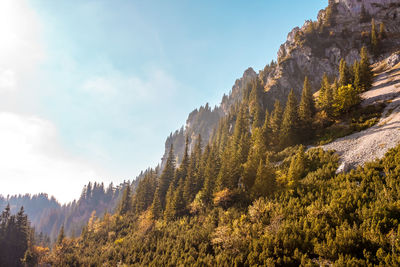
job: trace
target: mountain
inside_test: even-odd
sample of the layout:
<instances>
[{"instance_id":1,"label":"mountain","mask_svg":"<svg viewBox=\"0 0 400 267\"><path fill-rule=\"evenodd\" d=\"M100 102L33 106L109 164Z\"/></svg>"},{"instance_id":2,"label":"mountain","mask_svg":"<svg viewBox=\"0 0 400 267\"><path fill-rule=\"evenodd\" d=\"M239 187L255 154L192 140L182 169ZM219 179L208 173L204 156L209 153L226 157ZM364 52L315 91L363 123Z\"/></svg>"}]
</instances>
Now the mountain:
<instances>
[{"instance_id":1,"label":"mountain","mask_svg":"<svg viewBox=\"0 0 400 267\"><path fill-rule=\"evenodd\" d=\"M133 196L128 187L124 192L117 212L88 222L79 238L63 238L45 257L44 262L58 266L115 266L119 265L134 266L400 266L400 179L400 140L398 133L400 126L400 51L399 2L384 0L340 0L330 1L327 8L319 12L317 21L307 21L300 29L295 27L279 50L277 62L272 62L258 73L248 68L219 106L212 109L207 105L190 114L185 128L178 130L168 138L162 168L151 169L142 174ZM203 140L201 147L196 137L200 134Z\"/></svg>"},{"instance_id":2,"label":"mountain","mask_svg":"<svg viewBox=\"0 0 400 267\"><path fill-rule=\"evenodd\" d=\"M360 59L359 54L361 47L365 45L371 47L370 35L373 17L378 31L380 23L384 24L386 36L380 43L380 55L372 58L373 62L381 60L396 51L400 44L400 28L398 15L400 15L400 3L396 0L337 0L329 2L328 7L319 12L317 21L306 21L302 27L296 27L288 34L286 42L280 46L277 56L277 62L272 62L257 73L251 68L247 69L241 78L236 81L228 95L224 95L220 105L211 110L207 105L191 112L187 119L185 127L176 131L168 137L165 143L165 152L162 158L162 167L172 143L179 162L184 152L185 136L189 135L189 147L193 148L197 136L201 134L202 142L206 144L220 119L226 116L235 103L241 100L247 84L256 77L260 78L264 86L263 103L267 109L272 110L276 98L283 104L292 88L299 97L305 76L308 76L313 91L319 90L323 74L326 73L330 77L337 77L340 59L344 58L347 63L351 64Z\"/></svg>"},{"instance_id":3,"label":"mountain","mask_svg":"<svg viewBox=\"0 0 400 267\"><path fill-rule=\"evenodd\" d=\"M44 193L33 195L28 194L22 195L16 195L4 197L0 195L0 210L3 210L9 203L12 213L16 213L23 207L32 225L37 233L41 233L49 237L52 242L56 239L61 227L64 226L65 234L69 236L79 235L83 227L92 216L99 217L103 216L105 212L113 212L120 200L123 190L129 183L125 183L115 186L111 183L106 189L102 183L90 183L83 188L80 198L69 203L61 205L53 196L51 197Z\"/></svg>"}]
</instances>

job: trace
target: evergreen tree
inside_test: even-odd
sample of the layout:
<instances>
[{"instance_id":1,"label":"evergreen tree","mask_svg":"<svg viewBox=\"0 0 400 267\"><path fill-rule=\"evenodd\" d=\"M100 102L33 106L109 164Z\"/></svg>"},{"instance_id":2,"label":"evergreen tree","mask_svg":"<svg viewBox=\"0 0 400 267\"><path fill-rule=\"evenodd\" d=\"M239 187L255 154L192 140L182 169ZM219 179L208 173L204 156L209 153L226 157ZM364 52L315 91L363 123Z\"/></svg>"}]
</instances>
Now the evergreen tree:
<instances>
[{"instance_id":1,"label":"evergreen tree","mask_svg":"<svg viewBox=\"0 0 400 267\"><path fill-rule=\"evenodd\" d=\"M364 91L368 90L372 87L373 73L370 64L370 60L368 56L367 48L365 46L361 48L360 55L360 59L361 57L360 64L360 86L363 92Z\"/></svg>"},{"instance_id":2,"label":"evergreen tree","mask_svg":"<svg viewBox=\"0 0 400 267\"><path fill-rule=\"evenodd\" d=\"M263 116L261 104L261 100L263 92L263 87L259 78L255 78L251 83L251 90L249 98L249 107L252 120L252 128L261 127L262 125L263 120Z\"/></svg>"},{"instance_id":3,"label":"evergreen tree","mask_svg":"<svg viewBox=\"0 0 400 267\"><path fill-rule=\"evenodd\" d=\"M294 189L297 185L299 180L301 179L305 172L305 167L306 167L304 147L301 145L298 150L296 154L292 159L290 165L287 176L287 184L289 188Z\"/></svg>"},{"instance_id":4,"label":"evergreen tree","mask_svg":"<svg viewBox=\"0 0 400 267\"><path fill-rule=\"evenodd\" d=\"M299 119L297 109L298 109L297 100L293 90L291 90L288 96L285 109L283 116L281 129L280 130L280 143L282 148L296 144L298 141L299 123Z\"/></svg>"},{"instance_id":5,"label":"evergreen tree","mask_svg":"<svg viewBox=\"0 0 400 267\"><path fill-rule=\"evenodd\" d=\"M371 45L372 51L375 56L378 54L379 50L379 46L377 34L376 28L375 21L376 20L372 19L371 24Z\"/></svg>"},{"instance_id":6,"label":"evergreen tree","mask_svg":"<svg viewBox=\"0 0 400 267\"><path fill-rule=\"evenodd\" d=\"M176 173L176 177L177 183L181 180L185 181L187 177L188 173L189 165L189 151L188 153L189 147L188 149L189 143L189 137L187 136L186 135L184 152L183 156L182 161L179 167L177 168Z\"/></svg>"},{"instance_id":7,"label":"evergreen tree","mask_svg":"<svg viewBox=\"0 0 400 267\"><path fill-rule=\"evenodd\" d=\"M173 145L171 144L166 163L164 169L161 174L159 181L159 192L161 204L164 209L166 204L165 200L168 189L169 188L171 183L174 179L175 175L175 158L173 150Z\"/></svg>"},{"instance_id":8,"label":"evergreen tree","mask_svg":"<svg viewBox=\"0 0 400 267\"><path fill-rule=\"evenodd\" d=\"M352 83L351 80L351 76L346 62L343 58L340 60L339 69L339 86L345 86Z\"/></svg>"},{"instance_id":9,"label":"evergreen tree","mask_svg":"<svg viewBox=\"0 0 400 267\"><path fill-rule=\"evenodd\" d=\"M332 118L333 116L334 93L334 86L329 83L328 77L325 72L323 76L321 83L321 87L320 92L318 98L318 105L321 110L325 112L325 113L328 118Z\"/></svg>"},{"instance_id":10,"label":"evergreen tree","mask_svg":"<svg viewBox=\"0 0 400 267\"><path fill-rule=\"evenodd\" d=\"M356 61L353 66L354 78L354 80L353 85L357 92L361 92L365 89L362 88L360 72L361 72L360 63Z\"/></svg>"},{"instance_id":11,"label":"evergreen tree","mask_svg":"<svg viewBox=\"0 0 400 267\"><path fill-rule=\"evenodd\" d=\"M62 225L59 232L56 243L57 245L61 245L65 237L64 229L64 225Z\"/></svg>"},{"instance_id":12,"label":"evergreen tree","mask_svg":"<svg viewBox=\"0 0 400 267\"><path fill-rule=\"evenodd\" d=\"M129 183L128 183L125 188L123 193L121 201L119 205L118 213L121 215L123 215L131 211L132 210L132 206L131 189Z\"/></svg>"},{"instance_id":13,"label":"evergreen tree","mask_svg":"<svg viewBox=\"0 0 400 267\"><path fill-rule=\"evenodd\" d=\"M379 32L379 37L378 35L379 40L381 40L387 37L386 36L385 26L383 22L380 23Z\"/></svg>"},{"instance_id":14,"label":"evergreen tree","mask_svg":"<svg viewBox=\"0 0 400 267\"><path fill-rule=\"evenodd\" d=\"M360 102L360 98L356 89L350 84L348 85L339 87L338 90L337 98L335 102L336 112L339 114L348 112L350 108L356 105Z\"/></svg>"},{"instance_id":15,"label":"evergreen tree","mask_svg":"<svg viewBox=\"0 0 400 267\"><path fill-rule=\"evenodd\" d=\"M270 117L270 123L269 123L271 130L271 138L274 145L276 145L279 143L280 133L282 121L282 115L283 113L281 105L279 100L276 100L274 104L274 108Z\"/></svg>"},{"instance_id":16,"label":"evergreen tree","mask_svg":"<svg viewBox=\"0 0 400 267\"><path fill-rule=\"evenodd\" d=\"M239 109L236 120L233 134L230 143L225 150L222 155L221 162L221 167L220 172L218 178L217 185L220 190L227 188L232 190L238 187L242 171L242 164L246 162L250 145L250 141L249 124L247 109L245 105L242 105Z\"/></svg>"},{"instance_id":17,"label":"evergreen tree","mask_svg":"<svg viewBox=\"0 0 400 267\"><path fill-rule=\"evenodd\" d=\"M263 125L261 129L263 138L263 141L266 147L269 145L270 140L269 140L271 137L271 128L269 122L270 124L270 117L268 109L266 109L266 112L264 118L265 118L264 121Z\"/></svg>"},{"instance_id":18,"label":"evergreen tree","mask_svg":"<svg viewBox=\"0 0 400 267\"><path fill-rule=\"evenodd\" d=\"M151 208L152 214L154 219L156 220L160 218L162 214L162 207L160 199L159 188L157 188L154 195L153 202Z\"/></svg>"},{"instance_id":19,"label":"evergreen tree","mask_svg":"<svg viewBox=\"0 0 400 267\"><path fill-rule=\"evenodd\" d=\"M305 140L309 137L312 132L312 125L313 119L315 112L315 108L314 101L310 84L307 76L306 75L304 82L301 99L299 106L298 115L299 115L301 132L302 134L302 139Z\"/></svg>"},{"instance_id":20,"label":"evergreen tree","mask_svg":"<svg viewBox=\"0 0 400 267\"><path fill-rule=\"evenodd\" d=\"M270 163L268 157L266 159L265 165L261 159L258 165L256 177L254 184L251 190L251 194L253 199L256 199L260 197L269 195L274 191L276 186L275 182L275 178L273 168Z\"/></svg>"},{"instance_id":21,"label":"evergreen tree","mask_svg":"<svg viewBox=\"0 0 400 267\"><path fill-rule=\"evenodd\" d=\"M212 202L212 198L215 188L216 177L217 177L219 172L220 166L220 162L219 157L217 152L217 148L218 147L214 146L210 149L210 152L205 166L204 175L205 179L204 184L202 191L202 199L206 204L210 205Z\"/></svg>"},{"instance_id":22,"label":"evergreen tree","mask_svg":"<svg viewBox=\"0 0 400 267\"><path fill-rule=\"evenodd\" d=\"M260 128L256 128L253 132L252 136L251 145L247 161L243 166L243 182L246 190L250 191L253 185L256 178L257 170L259 162L260 162L265 154L266 150L265 144L263 138L262 132Z\"/></svg>"},{"instance_id":23,"label":"evergreen tree","mask_svg":"<svg viewBox=\"0 0 400 267\"><path fill-rule=\"evenodd\" d=\"M198 137L192 153L191 154L189 162L190 162L187 179L184 182L183 194L184 198L187 203L191 203L194 198L196 194L201 188L203 184L203 177L201 167L201 159L202 155L201 142L201 136L199 135Z\"/></svg>"},{"instance_id":24,"label":"evergreen tree","mask_svg":"<svg viewBox=\"0 0 400 267\"><path fill-rule=\"evenodd\" d=\"M171 183L171 185L168 191L166 201L167 201L166 208L164 214L164 218L167 220L172 220L177 218L181 216L185 213L186 205L186 203L184 199L183 192L184 185L182 179L177 187L174 191Z\"/></svg>"}]
</instances>

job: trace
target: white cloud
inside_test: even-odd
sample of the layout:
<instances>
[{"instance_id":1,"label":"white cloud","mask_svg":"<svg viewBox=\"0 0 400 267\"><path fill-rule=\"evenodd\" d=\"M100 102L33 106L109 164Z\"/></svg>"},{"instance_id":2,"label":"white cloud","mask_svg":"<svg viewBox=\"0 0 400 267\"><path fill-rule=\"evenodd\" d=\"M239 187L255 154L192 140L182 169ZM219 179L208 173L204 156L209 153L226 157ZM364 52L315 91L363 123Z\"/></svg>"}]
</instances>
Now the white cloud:
<instances>
[{"instance_id":1,"label":"white cloud","mask_svg":"<svg viewBox=\"0 0 400 267\"><path fill-rule=\"evenodd\" d=\"M90 180L98 180L101 169L77 156L70 155L67 151L67 147L58 140L59 133L53 123L37 115L42 110L40 97L47 88L43 88L41 79L45 74L40 65L46 61L46 45L42 37L43 27L37 14L27 0L0 0L0 184L0 195L44 192L54 196L62 202L71 201L79 196L83 186Z\"/></svg>"},{"instance_id":2,"label":"white cloud","mask_svg":"<svg viewBox=\"0 0 400 267\"><path fill-rule=\"evenodd\" d=\"M174 96L179 86L178 82L164 71L159 69L150 70L145 77L140 77L123 73L111 67L108 67L101 76L92 76L85 80L81 86L84 91L104 101L115 103L115 99L119 99L118 103L127 103L131 104L147 102L148 103L152 102L165 101L166 99Z\"/></svg>"},{"instance_id":3,"label":"white cloud","mask_svg":"<svg viewBox=\"0 0 400 267\"><path fill-rule=\"evenodd\" d=\"M9 69L1 72L0 73L0 92L5 91L13 91L16 87L16 81L15 72Z\"/></svg>"},{"instance_id":4,"label":"white cloud","mask_svg":"<svg viewBox=\"0 0 400 267\"><path fill-rule=\"evenodd\" d=\"M72 157L66 154L57 138L57 131L52 123L41 118L28 115L23 115L7 112L0 112L0 164L1 194L34 193L45 192L54 196L62 202L72 201L73 199L78 197L83 185L87 183L89 179L95 179L100 175L85 162L80 159Z\"/></svg>"}]
</instances>

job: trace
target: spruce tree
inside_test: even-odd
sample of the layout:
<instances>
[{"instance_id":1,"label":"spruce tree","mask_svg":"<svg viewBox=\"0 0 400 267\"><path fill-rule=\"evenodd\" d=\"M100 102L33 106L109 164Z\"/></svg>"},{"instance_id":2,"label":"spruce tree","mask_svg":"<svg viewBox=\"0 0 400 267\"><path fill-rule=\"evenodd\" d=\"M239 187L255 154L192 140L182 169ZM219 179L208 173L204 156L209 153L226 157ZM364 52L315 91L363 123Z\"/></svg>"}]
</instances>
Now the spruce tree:
<instances>
[{"instance_id":1,"label":"spruce tree","mask_svg":"<svg viewBox=\"0 0 400 267\"><path fill-rule=\"evenodd\" d=\"M253 199L256 199L263 196L267 196L271 194L275 189L276 185L275 181L275 177L274 173L273 168L269 161L269 158L267 157L264 164L262 160L261 159L258 165L256 177L254 184L251 190L251 195Z\"/></svg>"},{"instance_id":2,"label":"spruce tree","mask_svg":"<svg viewBox=\"0 0 400 267\"><path fill-rule=\"evenodd\" d=\"M259 78L255 78L251 83L251 90L249 98L249 104L250 112L252 120L252 128L262 127L263 116L261 104L261 100L263 89L261 82Z\"/></svg>"},{"instance_id":3,"label":"spruce tree","mask_svg":"<svg viewBox=\"0 0 400 267\"><path fill-rule=\"evenodd\" d=\"M122 198L119 205L118 213L121 215L123 215L131 211L132 207L131 188L129 184L130 183L128 183L125 188L123 193Z\"/></svg>"},{"instance_id":4,"label":"spruce tree","mask_svg":"<svg viewBox=\"0 0 400 267\"><path fill-rule=\"evenodd\" d=\"M218 175L220 167L220 162L218 154L217 148L214 144L213 146L210 150L210 151L205 168L204 172L205 182L204 180L204 185L202 191L203 192L202 197L204 202L209 205L212 203L212 197L215 190L216 178Z\"/></svg>"},{"instance_id":5,"label":"spruce tree","mask_svg":"<svg viewBox=\"0 0 400 267\"><path fill-rule=\"evenodd\" d=\"M299 123L298 111L297 113L298 107L297 100L295 95L293 89L289 93L286 105L285 110L283 115L282 124L280 131L280 143L282 148L296 144L298 141Z\"/></svg>"},{"instance_id":6,"label":"spruce tree","mask_svg":"<svg viewBox=\"0 0 400 267\"><path fill-rule=\"evenodd\" d=\"M283 113L280 101L278 100L276 100L274 104L274 108L270 117L270 123L269 123L271 130L271 140L274 145L280 144L279 143L280 132L282 121L282 115Z\"/></svg>"},{"instance_id":7,"label":"spruce tree","mask_svg":"<svg viewBox=\"0 0 400 267\"><path fill-rule=\"evenodd\" d=\"M346 62L343 58L340 60L339 69L339 86L345 86L349 84L351 84L351 76Z\"/></svg>"},{"instance_id":8,"label":"spruce tree","mask_svg":"<svg viewBox=\"0 0 400 267\"><path fill-rule=\"evenodd\" d=\"M324 74L321 83L321 87L320 92L318 98L318 105L321 110L325 112L325 113L328 118L332 118L333 116L334 93L333 90L334 90L334 86L332 86L329 82L328 77L325 72Z\"/></svg>"},{"instance_id":9,"label":"spruce tree","mask_svg":"<svg viewBox=\"0 0 400 267\"><path fill-rule=\"evenodd\" d=\"M380 23L379 32L379 40L381 40L387 37L386 36L385 26L383 22Z\"/></svg>"},{"instance_id":10,"label":"spruce tree","mask_svg":"<svg viewBox=\"0 0 400 267\"><path fill-rule=\"evenodd\" d=\"M306 162L305 161L305 154L304 147L301 145L298 150L296 154L292 159L289 168L287 176L287 184L290 189L294 189L297 185L299 180L301 179L305 172L305 166Z\"/></svg>"},{"instance_id":11,"label":"spruce tree","mask_svg":"<svg viewBox=\"0 0 400 267\"><path fill-rule=\"evenodd\" d=\"M253 185L256 178L257 170L259 162L263 157L266 151L266 149L261 129L257 128L253 131L251 145L247 161L243 165L243 182L246 190L250 191Z\"/></svg>"},{"instance_id":12,"label":"spruce tree","mask_svg":"<svg viewBox=\"0 0 400 267\"><path fill-rule=\"evenodd\" d=\"M307 76L306 75L304 82L301 99L299 106L298 113L300 121L300 126L303 140L306 140L312 132L312 125L313 119L315 112L315 108L314 101L310 84Z\"/></svg>"},{"instance_id":13,"label":"spruce tree","mask_svg":"<svg viewBox=\"0 0 400 267\"><path fill-rule=\"evenodd\" d=\"M160 199L159 188L157 188L154 195L153 202L151 207L151 211L154 219L156 220L160 218L162 215L162 207Z\"/></svg>"},{"instance_id":14,"label":"spruce tree","mask_svg":"<svg viewBox=\"0 0 400 267\"><path fill-rule=\"evenodd\" d=\"M263 141L264 141L265 146L268 146L270 141L269 139L271 138L271 132L270 121L270 117L268 109L266 109L266 112L264 118L265 118L264 121L261 131L262 130Z\"/></svg>"},{"instance_id":15,"label":"spruce tree","mask_svg":"<svg viewBox=\"0 0 400 267\"><path fill-rule=\"evenodd\" d=\"M64 229L64 224L63 224L60 229L57 239L56 243L57 245L61 245L63 240L64 240L65 236Z\"/></svg>"},{"instance_id":16,"label":"spruce tree","mask_svg":"<svg viewBox=\"0 0 400 267\"><path fill-rule=\"evenodd\" d=\"M378 54L379 50L379 44L377 34L376 28L375 21L376 20L372 19L371 24L371 47L372 51L375 56Z\"/></svg>"},{"instance_id":17,"label":"spruce tree","mask_svg":"<svg viewBox=\"0 0 400 267\"><path fill-rule=\"evenodd\" d=\"M173 150L173 145L171 144L166 163L164 169L161 174L159 181L159 191L161 204L164 210L165 206L165 200L168 189L170 185L173 181L175 176L175 158Z\"/></svg>"},{"instance_id":18,"label":"spruce tree","mask_svg":"<svg viewBox=\"0 0 400 267\"><path fill-rule=\"evenodd\" d=\"M351 109L350 108L356 105L360 102L360 98L356 89L350 84L346 86L341 86L338 88L338 92L336 101L335 105L337 114L342 114L347 112Z\"/></svg>"},{"instance_id":19,"label":"spruce tree","mask_svg":"<svg viewBox=\"0 0 400 267\"><path fill-rule=\"evenodd\" d=\"M360 71L360 63L357 61L356 61L353 66L354 79L353 84L354 88L358 91L356 92L362 92L363 90L361 82Z\"/></svg>"},{"instance_id":20,"label":"spruce tree","mask_svg":"<svg viewBox=\"0 0 400 267\"><path fill-rule=\"evenodd\" d=\"M360 64L360 86L363 92L364 91L368 90L372 87L373 73L370 64L370 60L368 56L367 47L363 46L360 52L360 59L361 57Z\"/></svg>"}]
</instances>

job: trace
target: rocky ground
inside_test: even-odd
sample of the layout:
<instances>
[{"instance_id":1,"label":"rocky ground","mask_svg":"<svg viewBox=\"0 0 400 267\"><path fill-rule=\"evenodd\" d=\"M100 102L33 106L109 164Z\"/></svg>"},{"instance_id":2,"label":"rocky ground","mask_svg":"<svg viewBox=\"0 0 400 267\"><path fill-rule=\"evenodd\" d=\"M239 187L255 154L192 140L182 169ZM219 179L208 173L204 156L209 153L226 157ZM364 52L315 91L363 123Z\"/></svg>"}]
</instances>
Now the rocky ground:
<instances>
[{"instance_id":1,"label":"rocky ground","mask_svg":"<svg viewBox=\"0 0 400 267\"><path fill-rule=\"evenodd\" d=\"M357 166L373 160L379 158L383 157L386 152L400 143L400 62L392 66L388 66L386 61L376 68L381 68L383 64L387 68L375 77L372 89L362 94L362 105L370 105L381 102L388 103L378 124L365 130L336 140L321 147L326 150L334 150L339 154L340 158L338 172L346 171Z\"/></svg>"}]
</instances>

